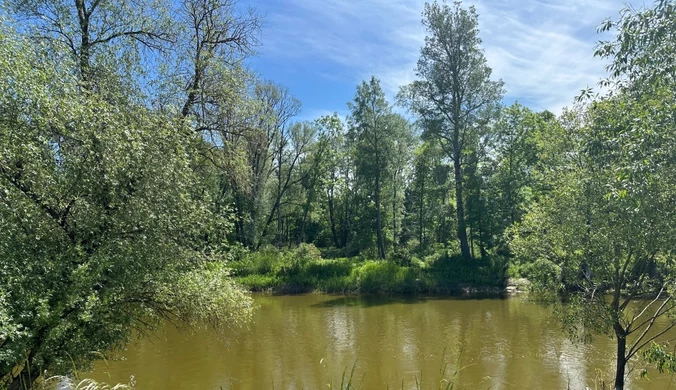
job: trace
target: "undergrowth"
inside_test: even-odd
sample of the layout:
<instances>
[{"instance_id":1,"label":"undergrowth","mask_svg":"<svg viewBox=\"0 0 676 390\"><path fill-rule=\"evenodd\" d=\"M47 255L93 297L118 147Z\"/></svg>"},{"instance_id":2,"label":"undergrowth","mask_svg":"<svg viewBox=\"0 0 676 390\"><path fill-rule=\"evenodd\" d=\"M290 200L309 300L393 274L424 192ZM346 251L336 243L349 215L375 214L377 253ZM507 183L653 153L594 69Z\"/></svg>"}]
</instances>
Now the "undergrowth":
<instances>
[{"instance_id":1,"label":"undergrowth","mask_svg":"<svg viewBox=\"0 0 676 390\"><path fill-rule=\"evenodd\" d=\"M471 290L484 290L497 289L503 286L505 276L503 262L489 259L476 259L466 262L458 255L440 252L420 258L414 257L404 258L398 257L382 260L374 260L361 257L325 259L313 245L303 244L296 248L284 250L268 247L256 252L242 254L229 264L237 281L249 290L282 293L322 292L329 293L404 294L426 293L433 294L455 293Z\"/></svg>"}]
</instances>

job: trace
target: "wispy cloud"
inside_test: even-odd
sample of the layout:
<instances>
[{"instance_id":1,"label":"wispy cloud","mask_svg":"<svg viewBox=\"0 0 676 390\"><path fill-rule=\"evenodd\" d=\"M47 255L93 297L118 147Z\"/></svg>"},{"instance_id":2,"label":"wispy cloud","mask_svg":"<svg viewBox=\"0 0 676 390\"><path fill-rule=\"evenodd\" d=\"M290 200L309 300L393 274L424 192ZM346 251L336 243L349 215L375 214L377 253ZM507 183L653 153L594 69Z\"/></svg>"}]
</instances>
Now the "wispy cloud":
<instances>
[{"instance_id":1,"label":"wispy cloud","mask_svg":"<svg viewBox=\"0 0 676 390\"><path fill-rule=\"evenodd\" d=\"M348 114L346 108L342 107L338 107L334 110L319 108L313 108L305 110L298 116L294 118L297 121L313 121L321 117L326 116L331 116L336 114L342 119L346 118Z\"/></svg>"},{"instance_id":2,"label":"wispy cloud","mask_svg":"<svg viewBox=\"0 0 676 390\"><path fill-rule=\"evenodd\" d=\"M619 0L599 0L592 2L584 0L472 0L464 3L476 6L479 16L481 35L487 59L495 77L503 79L507 90L506 101L518 100L535 109L548 109L557 112L570 103L582 88L595 85L605 74L603 61L593 57L593 48L600 38L594 28L607 17L616 17L624 3ZM389 95L394 96L399 87L415 79L414 69L425 34L420 22L424 0L284 0L283 5L268 12L268 27L265 33L265 49L268 55L278 56L290 61L312 62L318 76L336 78L355 85L361 80L373 75L380 78ZM331 112L339 107L324 107Z\"/></svg>"}]
</instances>

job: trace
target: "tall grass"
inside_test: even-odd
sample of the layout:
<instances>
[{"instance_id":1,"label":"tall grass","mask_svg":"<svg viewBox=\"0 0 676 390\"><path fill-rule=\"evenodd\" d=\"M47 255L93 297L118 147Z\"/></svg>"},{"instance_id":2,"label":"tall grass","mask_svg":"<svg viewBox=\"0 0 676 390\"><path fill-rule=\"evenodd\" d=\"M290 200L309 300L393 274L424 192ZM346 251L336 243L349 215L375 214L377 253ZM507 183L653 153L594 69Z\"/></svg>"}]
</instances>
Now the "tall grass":
<instances>
[{"instance_id":1,"label":"tall grass","mask_svg":"<svg viewBox=\"0 0 676 390\"><path fill-rule=\"evenodd\" d=\"M438 374L429 385L424 382L422 371L414 376L413 380L416 390L458 390L457 383L460 372L469 366L461 366L460 353L452 371L449 370L450 366L446 348L445 348L441 358ZM328 389L351 390L360 390L364 389L363 385L366 372L360 377L356 377L356 369L357 363L355 362L349 370L349 372L347 366L343 371L340 380L340 387L335 387L332 380L325 385ZM320 363L328 372L328 365L323 358ZM401 387L402 390L406 389L406 381L402 378ZM391 389L388 384L387 390ZM475 389L480 387L472 387Z\"/></svg>"}]
</instances>

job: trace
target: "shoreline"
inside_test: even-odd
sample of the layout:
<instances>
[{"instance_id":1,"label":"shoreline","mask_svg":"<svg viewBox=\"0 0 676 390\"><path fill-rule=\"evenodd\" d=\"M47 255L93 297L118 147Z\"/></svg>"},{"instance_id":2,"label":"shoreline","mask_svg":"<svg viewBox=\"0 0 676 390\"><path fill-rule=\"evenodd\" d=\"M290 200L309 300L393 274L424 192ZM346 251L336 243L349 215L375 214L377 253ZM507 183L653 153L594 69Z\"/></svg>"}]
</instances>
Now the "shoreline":
<instances>
[{"instance_id":1,"label":"shoreline","mask_svg":"<svg viewBox=\"0 0 676 390\"><path fill-rule=\"evenodd\" d=\"M426 296L447 297L470 296L512 296L527 293L530 283L526 278L506 278L504 286L467 284L460 283L454 286L447 286L443 289L426 289L422 288L409 291L385 291L387 290L361 292L358 288L352 288L341 290L329 290L325 289L283 284L266 288L259 288L255 286L248 286L235 277L236 281L251 293L280 296L310 294L354 296Z\"/></svg>"}]
</instances>

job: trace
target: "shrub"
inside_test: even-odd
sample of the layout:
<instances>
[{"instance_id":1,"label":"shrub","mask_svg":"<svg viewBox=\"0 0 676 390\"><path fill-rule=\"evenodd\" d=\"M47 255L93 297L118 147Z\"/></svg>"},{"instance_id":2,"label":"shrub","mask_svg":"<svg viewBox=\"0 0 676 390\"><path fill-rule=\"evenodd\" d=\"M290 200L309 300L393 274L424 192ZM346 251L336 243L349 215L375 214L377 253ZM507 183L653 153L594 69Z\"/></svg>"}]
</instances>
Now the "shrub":
<instances>
[{"instance_id":1,"label":"shrub","mask_svg":"<svg viewBox=\"0 0 676 390\"><path fill-rule=\"evenodd\" d=\"M398 265L403 266L411 266L413 257L408 248L404 247L396 247L391 253L389 257L391 261Z\"/></svg>"}]
</instances>

